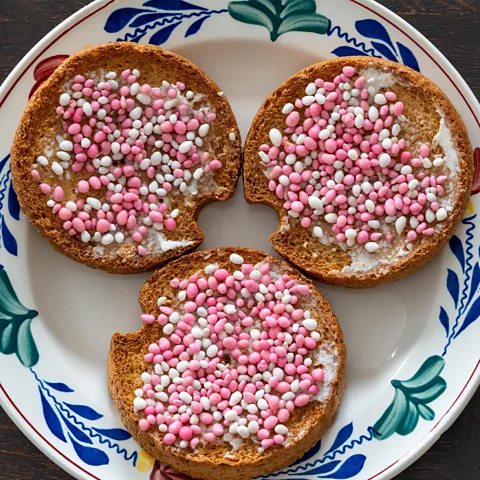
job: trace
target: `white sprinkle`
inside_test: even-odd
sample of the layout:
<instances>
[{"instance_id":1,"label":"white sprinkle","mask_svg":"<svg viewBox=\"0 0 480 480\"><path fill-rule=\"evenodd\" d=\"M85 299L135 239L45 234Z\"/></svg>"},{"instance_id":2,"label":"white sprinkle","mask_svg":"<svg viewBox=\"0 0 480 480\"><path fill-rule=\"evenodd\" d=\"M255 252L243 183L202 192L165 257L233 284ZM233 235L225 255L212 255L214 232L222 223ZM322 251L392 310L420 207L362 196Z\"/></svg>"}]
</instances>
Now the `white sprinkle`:
<instances>
[{"instance_id":1,"label":"white sprinkle","mask_svg":"<svg viewBox=\"0 0 480 480\"><path fill-rule=\"evenodd\" d=\"M145 105L150 105L150 104L152 100L150 96L151 95L143 94L145 93L140 93L136 95L137 100L141 103Z\"/></svg>"},{"instance_id":2,"label":"white sprinkle","mask_svg":"<svg viewBox=\"0 0 480 480\"><path fill-rule=\"evenodd\" d=\"M186 403L190 404L192 401L193 400L191 395L186 392L181 392L179 395L180 400L181 400L185 403Z\"/></svg>"},{"instance_id":3,"label":"white sprinkle","mask_svg":"<svg viewBox=\"0 0 480 480\"><path fill-rule=\"evenodd\" d=\"M374 106L372 106L369 108L368 115L371 122L376 122L376 121L379 117L379 113L378 109Z\"/></svg>"},{"instance_id":4,"label":"white sprinkle","mask_svg":"<svg viewBox=\"0 0 480 480\"><path fill-rule=\"evenodd\" d=\"M243 438L247 438L250 436L250 432L248 428L245 426L239 426L237 429L237 433Z\"/></svg>"},{"instance_id":5,"label":"white sprinkle","mask_svg":"<svg viewBox=\"0 0 480 480\"><path fill-rule=\"evenodd\" d=\"M232 409L233 410L228 410L224 413L224 417L226 421L232 422L236 420L238 415L237 415L236 411Z\"/></svg>"},{"instance_id":6,"label":"white sprinkle","mask_svg":"<svg viewBox=\"0 0 480 480\"><path fill-rule=\"evenodd\" d=\"M387 103L386 96L380 93L379 93L374 96L374 102L379 105L383 105Z\"/></svg>"},{"instance_id":7,"label":"white sprinkle","mask_svg":"<svg viewBox=\"0 0 480 480\"><path fill-rule=\"evenodd\" d=\"M389 138L385 138L382 142L382 146L385 150L389 150L392 146L392 140Z\"/></svg>"},{"instance_id":8,"label":"white sprinkle","mask_svg":"<svg viewBox=\"0 0 480 480\"><path fill-rule=\"evenodd\" d=\"M210 346L209 346L206 353L208 357L212 358L216 356L218 352L218 348L216 345L212 345Z\"/></svg>"},{"instance_id":9,"label":"white sprinkle","mask_svg":"<svg viewBox=\"0 0 480 480\"><path fill-rule=\"evenodd\" d=\"M297 379L293 381L290 386L291 390L291 391L295 393L299 391L300 387L299 386L299 380Z\"/></svg>"},{"instance_id":10,"label":"white sprinkle","mask_svg":"<svg viewBox=\"0 0 480 480\"><path fill-rule=\"evenodd\" d=\"M210 127L210 125L208 124L203 124L199 127L198 132L200 136L200 137L204 137L208 134Z\"/></svg>"},{"instance_id":11,"label":"white sprinkle","mask_svg":"<svg viewBox=\"0 0 480 480\"><path fill-rule=\"evenodd\" d=\"M352 160L354 161L358 159L358 152L356 150L352 149L351 148L348 152L348 157Z\"/></svg>"},{"instance_id":12,"label":"white sprinkle","mask_svg":"<svg viewBox=\"0 0 480 480\"><path fill-rule=\"evenodd\" d=\"M325 221L331 224L332 224L336 223L338 215L337 214L332 212L325 215ZM368 210L368 207L367 208Z\"/></svg>"},{"instance_id":13,"label":"white sprinkle","mask_svg":"<svg viewBox=\"0 0 480 480\"><path fill-rule=\"evenodd\" d=\"M365 120L363 115L359 115L355 117L355 119L354 123L356 128L362 128Z\"/></svg>"},{"instance_id":14,"label":"white sprinkle","mask_svg":"<svg viewBox=\"0 0 480 480\"><path fill-rule=\"evenodd\" d=\"M58 151L56 154L57 157L62 161L68 162L70 159L70 155L66 152L62 151Z\"/></svg>"},{"instance_id":15,"label":"white sprinkle","mask_svg":"<svg viewBox=\"0 0 480 480\"><path fill-rule=\"evenodd\" d=\"M419 183L420 182L416 179L413 179L408 183L408 187L411 191L415 190Z\"/></svg>"},{"instance_id":16,"label":"white sprinkle","mask_svg":"<svg viewBox=\"0 0 480 480\"><path fill-rule=\"evenodd\" d=\"M85 230L85 231L81 233L81 239L84 243L88 243L90 241L91 237L88 231Z\"/></svg>"},{"instance_id":17,"label":"white sprinkle","mask_svg":"<svg viewBox=\"0 0 480 480\"><path fill-rule=\"evenodd\" d=\"M400 216L395 222L395 227L398 234L399 235L401 235L405 228L407 220L405 216Z\"/></svg>"},{"instance_id":18,"label":"white sprinkle","mask_svg":"<svg viewBox=\"0 0 480 480\"><path fill-rule=\"evenodd\" d=\"M291 103L286 103L288 104L285 104L282 110L283 115L284 114L288 114L291 113L294 107L295 106Z\"/></svg>"},{"instance_id":19,"label":"white sprinkle","mask_svg":"<svg viewBox=\"0 0 480 480\"><path fill-rule=\"evenodd\" d=\"M262 398L261 398L257 400L257 407L261 410L266 410L270 407L269 406L267 402L267 401ZM240 393L239 391L238 393ZM258 391L257 392L258 394Z\"/></svg>"},{"instance_id":20,"label":"white sprinkle","mask_svg":"<svg viewBox=\"0 0 480 480\"><path fill-rule=\"evenodd\" d=\"M73 144L71 141L67 140L63 140L59 145L60 149L64 150L65 151L72 151L73 149Z\"/></svg>"},{"instance_id":21,"label":"white sprinkle","mask_svg":"<svg viewBox=\"0 0 480 480\"><path fill-rule=\"evenodd\" d=\"M434 222L436 219L436 215L431 209L427 209L426 214L425 212L425 217L427 222L430 223Z\"/></svg>"},{"instance_id":22,"label":"white sprinkle","mask_svg":"<svg viewBox=\"0 0 480 480\"><path fill-rule=\"evenodd\" d=\"M175 311L171 313L169 317L169 322L175 325L176 324L178 323L180 319L180 314L177 312Z\"/></svg>"},{"instance_id":23,"label":"white sprinkle","mask_svg":"<svg viewBox=\"0 0 480 480\"><path fill-rule=\"evenodd\" d=\"M330 136L330 131L326 129L320 131L319 137L321 140L325 140L329 138Z\"/></svg>"},{"instance_id":24,"label":"white sprinkle","mask_svg":"<svg viewBox=\"0 0 480 480\"><path fill-rule=\"evenodd\" d=\"M232 263L240 265L244 263L244 259L239 255L234 253L235 254L231 254L230 259L230 260Z\"/></svg>"},{"instance_id":25,"label":"white sprinkle","mask_svg":"<svg viewBox=\"0 0 480 480\"><path fill-rule=\"evenodd\" d=\"M354 229L350 228L345 231L345 235L347 239L352 239L356 237L357 233Z\"/></svg>"},{"instance_id":26,"label":"white sprinkle","mask_svg":"<svg viewBox=\"0 0 480 480\"><path fill-rule=\"evenodd\" d=\"M426 158L425 157L422 161L424 168L428 169L432 167L432 163L430 159Z\"/></svg>"},{"instance_id":27,"label":"white sprinkle","mask_svg":"<svg viewBox=\"0 0 480 480\"><path fill-rule=\"evenodd\" d=\"M313 235L319 238L323 236L323 229L321 227L317 226L316 225L313 229Z\"/></svg>"},{"instance_id":28,"label":"white sprinkle","mask_svg":"<svg viewBox=\"0 0 480 480\"><path fill-rule=\"evenodd\" d=\"M311 331L316 329L318 325L316 320L312 319L307 319L303 321L302 324L307 330Z\"/></svg>"},{"instance_id":29,"label":"white sprinkle","mask_svg":"<svg viewBox=\"0 0 480 480\"><path fill-rule=\"evenodd\" d=\"M380 131L379 136L379 141L382 142L384 142L382 141L390 136L390 131L388 129L384 129Z\"/></svg>"},{"instance_id":30,"label":"white sprinkle","mask_svg":"<svg viewBox=\"0 0 480 480\"><path fill-rule=\"evenodd\" d=\"M302 103L306 106L308 106L312 105L315 101L315 97L311 95L307 95L302 98Z\"/></svg>"},{"instance_id":31,"label":"white sprinkle","mask_svg":"<svg viewBox=\"0 0 480 480\"><path fill-rule=\"evenodd\" d=\"M272 375L280 380L280 381L283 380L284 376L284 371L280 368L277 367L273 369L272 374Z\"/></svg>"},{"instance_id":32,"label":"white sprinkle","mask_svg":"<svg viewBox=\"0 0 480 480\"><path fill-rule=\"evenodd\" d=\"M101 202L96 198L92 197L87 197L86 203L96 210L100 210L102 206Z\"/></svg>"},{"instance_id":33,"label":"white sprinkle","mask_svg":"<svg viewBox=\"0 0 480 480\"><path fill-rule=\"evenodd\" d=\"M155 395L157 399L161 401L162 402L167 402L169 397L168 396L165 392L160 392Z\"/></svg>"},{"instance_id":34,"label":"white sprinkle","mask_svg":"<svg viewBox=\"0 0 480 480\"><path fill-rule=\"evenodd\" d=\"M373 201L369 199L368 198L365 202L365 206L366 206L368 212L370 213L374 213L375 211L375 205Z\"/></svg>"},{"instance_id":35,"label":"white sprinkle","mask_svg":"<svg viewBox=\"0 0 480 480\"><path fill-rule=\"evenodd\" d=\"M115 242L119 244L123 243L123 242L125 238L124 234L122 232L118 232L114 234Z\"/></svg>"},{"instance_id":36,"label":"white sprinkle","mask_svg":"<svg viewBox=\"0 0 480 480\"><path fill-rule=\"evenodd\" d=\"M66 106L69 104L70 100L70 95L67 93L62 93L64 94L60 95L59 102L61 106Z\"/></svg>"},{"instance_id":37,"label":"white sprinkle","mask_svg":"<svg viewBox=\"0 0 480 480\"><path fill-rule=\"evenodd\" d=\"M147 407L147 403L144 399L140 397L136 397L133 403L135 411L142 410L143 410Z\"/></svg>"},{"instance_id":38,"label":"white sprinkle","mask_svg":"<svg viewBox=\"0 0 480 480\"><path fill-rule=\"evenodd\" d=\"M219 268L218 265L214 264L209 264L211 265L207 265L204 270L205 274L209 275L216 271Z\"/></svg>"},{"instance_id":39,"label":"white sprinkle","mask_svg":"<svg viewBox=\"0 0 480 480\"><path fill-rule=\"evenodd\" d=\"M178 149L179 151L180 152L185 154L185 153L189 152L193 145L192 141L186 141L180 144Z\"/></svg>"},{"instance_id":40,"label":"white sprinkle","mask_svg":"<svg viewBox=\"0 0 480 480\"><path fill-rule=\"evenodd\" d=\"M308 200L309 205L314 209L323 209L323 205L320 199L320 198L317 197L313 195L311 195Z\"/></svg>"},{"instance_id":41,"label":"white sprinkle","mask_svg":"<svg viewBox=\"0 0 480 480\"><path fill-rule=\"evenodd\" d=\"M67 201L65 207L66 205L66 208L73 212L75 212L77 210L77 206L76 203L72 201Z\"/></svg>"},{"instance_id":42,"label":"white sprinkle","mask_svg":"<svg viewBox=\"0 0 480 480\"><path fill-rule=\"evenodd\" d=\"M91 105L89 102L85 102L82 106L83 112L88 116L92 115L93 110L92 109Z\"/></svg>"},{"instance_id":43,"label":"white sprinkle","mask_svg":"<svg viewBox=\"0 0 480 480\"><path fill-rule=\"evenodd\" d=\"M277 129L276 128L272 128L269 133L269 135L270 139L273 144L273 145L278 147L281 146L282 142L282 136L281 132Z\"/></svg>"},{"instance_id":44,"label":"white sprinkle","mask_svg":"<svg viewBox=\"0 0 480 480\"><path fill-rule=\"evenodd\" d=\"M305 93L308 95L314 95L316 92L317 88L315 84L316 83L309 83L305 89Z\"/></svg>"},{"instance_id":45,"label":"white sprinkle","mask_svg":"<svg viewBox=\"0 0 480 480\"><path fill-rule=\"evenodd\" d=\"M229 403L230 406L234 406L241 402L242 397L242 393L238 391L234 391L236 392L233 392L230 398Z\"/></svg>"},{"instance_id":46,"label":"white sprinkle","mask_svg":"<svg viewBox=\"0 0 480 480\"><path fill-rule=\"evenodd\" d=\"M288 433L288 429L285 425L279 424L278 423L275 427L275 432L282 435L286 435Z\"/></svg>"},{"instance_id":47,"label":"white sprinkle","mask_svg":"<svg viewBox=\"0 0 480 480\"><path fill-rule=\"evenodd\" d=\"M259 426L258 422L257 422L253 420L249 422L248 427L249 433L254 434L258 432L260 427ZM253 404L252 406L254 406Z\"/></svg>"},{"instance_id":48,"label":"white sprinkle","mask_svg":"<svg viewBox=\"0 0 480 480\"><path fill-rule=\"evenodd\" d=\"M103 167L108 167L112 165L112 161L111 157L107 156L103 156L100 162Z\"/></svg>"},{"instance_id":49,"label":"white sprinkle","mask_svg":"<svg viewBox=\"0 0 480 480\"><path fill-rule=\"evenodd\" d=\"M444 208L440 208L436 213L436 218L438 221L442 221L446 219L448 215L446 209Z\"/></svg>"},{"instance_id":50,"label":"white sprinkle","mask_svg":"<svg viewBox=\"0 0 480 480\"><path fill-rule=\"evenodd\" d=\"M193 175L193 178L196 180L200 179L204 172L202 168L198 168L197 171L196 169Z\"/></svg>"},{"instance_id":51,"label":"white sprinkle","mask_svg":"<svg viewBox=\"0 0 480 480\"><path fill-rule=\"evenodd\" d=\"M49 163L47 158L43 156L39 156L37 159L38 164L39 163L43 166L47 166L48 164Z\"/></svg>"},{"instance_id":52,"label":"white sprinkle","mask_svg":"<svg viewBox=\"0 0 480 480\"><path fill-rule=\"evenodd\" d=\"M439 167L443 165L444 161L443 158L436 158L435 160L434 158L433 164L435 167Z\"/></svg>"},{"instance_id":53,"label":"white sprinkle","mask_svg":"<svg viewBox=\"0 0 480 480\"><path fill-rule=\"evenodd\" d=\"M101 242L104 245L110 245L114 240L114 236L109 233L108 233L102 237Z\"/></svg>"},{"instance_id":54,"label":"white sprinkle","mask_svg":"<svg viewBox=\"0 0 480 480\"><path fill-rule=\"evenodd\" d=\"M373 242L367 242L365 245L365 249L370 253L372 253L379 249L379 245L377 243Z\"/></svg>"},{"instance_id":55,"label":"white sprinkle","mask_svg":"<svg viewBox=\"0 0 480 480\"><path fill-rule=\"evenodd\" d=\"M269 163L271 160L268 155L264 152L263 151L259 151L259 155L263 163ZM280 177L284 177L286 176L282 176ZM287 177L286 177L287 179L289 178Z\"/></svg>"},{"instance_id":56,"label":"white sprinkle","mask_svg":"<svg viewBox=\"0 0 480 480\"><path fill-rule=\"evenodd\" d=\"M54 161L51 167L53 172L57 175L61 175L64 173L64 169L63 168L58 162Z\"/></svg>"},{"instance_id":57,"label":"white sprinkle","mask_svg":"<svg viewBox=\"0 0 480 480\"><path fill-rule=\"evenodd\" d=\"M140 118L142 115L142 107L136 107L129 113L130 118L135 120Z\"/></svg>"},{"instance_id":58,"label":"white sprinkle","mask_svg":"<svg viewBox=\"0 0 480 480\"><path fill-rule=\"evenodd\" d=\"M397 138L401 130L401 126L398 124L394 124L392 128L392 135Z\"/></svg>"},{"instance_id":59,"label":"white sprinkle","mask_svg":"<svg viewBox=\"0 0 480 480\"><path fill-rule=\"evenodd\" d=\"M236 137L235 132L230 132L229 135L230 142L231 140L232 142L236 140Z\"/></svg>"},{"instance_id":60,"label":"white sprinkle","mask_svg":"<svg viewBox=\"0 0 480 480\"><path fill-rule=\"evenodd\" d=\"M391 159L390 155L386 153L382 153L379 158L379 163L380 167L385 168L390 164L391 160Z\"/></svg>"}]
</instances>

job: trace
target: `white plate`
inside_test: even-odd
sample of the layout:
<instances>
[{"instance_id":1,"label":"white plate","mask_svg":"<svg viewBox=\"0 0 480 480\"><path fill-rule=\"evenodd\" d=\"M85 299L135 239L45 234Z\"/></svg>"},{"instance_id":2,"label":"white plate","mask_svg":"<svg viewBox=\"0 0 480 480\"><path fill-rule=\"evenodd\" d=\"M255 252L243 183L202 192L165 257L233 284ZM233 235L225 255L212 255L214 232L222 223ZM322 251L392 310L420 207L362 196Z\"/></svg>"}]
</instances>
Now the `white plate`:
<instances>
[{"instance_id":1,"label":"white plate","mask_svg":"<svg viewBox=\"0 0 480 480\"><path fill-rule=\"evenodd\" d=\"M78 479L148 479L154 462L125 432L107 392L105 367L110 337L114 331L134 331L139 328L137 295L147 276L112 276L81 266L54 252L20 212L11 184L8 154L16 126L35 81L41 82L62 57L88 45L128 39L160 43L197 63L222 87L231 102L244 136L258 107L277 85L304 66L338 55L357 53L373 54L403 61L431 78L448 94L466 123L474 146L480 144L479 106L471 91L447 60L427 40L397 16L370 0L317 1L316 6L305 0L305 14L296 25L308 31L269 32L265 26L243 23L246 7L224 0L192 0L193 5L177 0L100 0L82 9L46 36L18 65L1 89L0 218L2 237L0 299L1 318L0 403L28 438L55 462ZM343 325L348 349L348 378L344 401L332 426L320 443L300 462L268 478L335 478L390 479L422 455L455 420L480 383L479 354L480 310L477 224L480 197L472 197L465 219L449 245L436 260L416 274L396 284L366 291L355 291L320 285ZM267 207L246 205L241 186L231 201L206 207L198 220L207 237L203 248L239 244L271 252L268 237L277 227L277 215ZM177 474L155 464L152 478L172 478ZM258 24L266 21L257 15ZM418 398L423 406L414 406Z\"/></svg>"}]
</instances>

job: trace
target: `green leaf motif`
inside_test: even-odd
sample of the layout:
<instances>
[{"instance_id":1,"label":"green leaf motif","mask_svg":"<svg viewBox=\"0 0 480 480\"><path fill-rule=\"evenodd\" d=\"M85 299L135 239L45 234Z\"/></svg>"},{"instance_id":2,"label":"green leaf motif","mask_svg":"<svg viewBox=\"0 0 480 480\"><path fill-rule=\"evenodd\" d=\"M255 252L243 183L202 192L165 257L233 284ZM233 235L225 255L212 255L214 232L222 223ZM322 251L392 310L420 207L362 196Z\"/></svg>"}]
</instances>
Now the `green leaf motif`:
<instances>
[{"instance_id":1,"label":"green leaf motif","mask_svg":"<svg viewBox=\"0 0 480 480\"><path fill-rule=\"evenodd\" d=\"M242 1L231 1L228 6L229 14L236 20L244 23L262 26L266 28L270 34L271 41L275 41L279 36L289 32L299 31L300 32L308 32L320 34L326 34L330 23L329 19L322 15L316 13L316 2L312 0L246 0Z\"/></svg>"},{"instance_id":2,"label":"green leaf motif","mask_svg":"<svg viewBox=\"0 0 480 480\"><path fill-rule=\"evenodd\" d=\"M316 12L316 4L315 0L292 0L287 2L280 15L282 19L290 15L295 14L311 14Z\"/></svg>"},{"instance_id":3,"label":"green leaf motif","mask_svg":"<svg viewBox=\"0 0 480 480\"><path fill-rule=\"evenodd\" d=\"M253 2L231 2L228 7L229 13L234 19L244 23L257 25L266 27L271 33L273 30L273 23L271 17L262 10L257 7L253 5Z\"/></svg>"},{"instance_id":4,"label":"green leaf motif","mask_svg":"<svg viewBox=\"0 0 480 480\"><path fill-rule=\"evenodd\" d=\"M324 16L317 14L312 15L302 14L297 14L286 17L280 24L278 31L278 36L288 32L295 31L310 32L320 34L326 34L328 30L329 20Z\"/></svg>"},{"instance_id":5,"label":"green leaf motif","mask_svg":"<svg viewBox=\"0 0 480 480\"><path fill-rule=\"evenodd\" d=\"M32 335L31 328L31 321L38 315L37 311L26 308L19 300L15 292L8 276L5 270L0 270L0 353L7 355L15 353L22 365L28 368L33 367L39 361L39 353Z\"/></svg>"},{"instance_id":6,"label":"green leaf motif","mask_svg":"<svg viewBox=\"0 0 480 480\"><path fill-rule=\"evenodd\" d=\"M396 391L392 402L374 426L374 437L379 440L385 440L396 433L403 436L408 435L413 432L417 425L420 417L431 422L435 416L434 411L427 405L443 394L447 387L446 381L440 375L445 365L444 359L439 356L430 356L422 365L413 377L403 381L395 380L391 382Z\"/></svg>"}]
</instances>

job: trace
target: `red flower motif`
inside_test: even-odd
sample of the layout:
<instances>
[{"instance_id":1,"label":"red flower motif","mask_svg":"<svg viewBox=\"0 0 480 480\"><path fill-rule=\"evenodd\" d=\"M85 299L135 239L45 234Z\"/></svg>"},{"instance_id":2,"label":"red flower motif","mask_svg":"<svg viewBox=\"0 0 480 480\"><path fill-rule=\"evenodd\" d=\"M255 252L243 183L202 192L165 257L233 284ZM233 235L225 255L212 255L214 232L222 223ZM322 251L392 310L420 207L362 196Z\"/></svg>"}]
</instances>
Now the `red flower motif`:
<instances>
[{"instance_id":1,"label":"red flower motif","mask_svg":"<svg viewBox=\"0 0 480 480\"><path fill-rule=\"evenodd\" d=\"M189 477L173 470L169 467L165 465L160 463L156 459L150 476L150 480L193 480Z\"/></svg>"},{"instance_id":2,"label":"red flower motif","mask_svg":"<svg viewBox=\"0 0 480 480\"><path fill-rule=\"evenodd\" d=\"M45 82L48 78L55 70L69 55L55 55L44 59L37 64L34 70L33 77L36 82L30 91L28 99L30 99L35 92L43 82Z\"/></svg>"},{"instance_id":3,"label":"red flower motif","mask_svg":"<svg viewBox=\"0 0 480 480\"><path fill-rule=\"evenodd\" d=\"M474 171L473 180L472 191L472 195L476 194L480 192L480 148L476 147L474 151Z\"/></svg>"}]
</instances>

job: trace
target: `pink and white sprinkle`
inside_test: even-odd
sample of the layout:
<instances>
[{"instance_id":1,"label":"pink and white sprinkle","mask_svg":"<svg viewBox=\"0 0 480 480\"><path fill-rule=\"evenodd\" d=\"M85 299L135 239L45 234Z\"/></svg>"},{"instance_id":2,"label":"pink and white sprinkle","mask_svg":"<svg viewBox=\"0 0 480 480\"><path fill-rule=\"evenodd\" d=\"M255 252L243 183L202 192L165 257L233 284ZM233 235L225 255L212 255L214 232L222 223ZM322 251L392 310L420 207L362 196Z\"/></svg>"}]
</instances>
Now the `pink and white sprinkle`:
<instances>
[{"instance_id":1,"label":"pink and white sprinkle","mask_svg":"<svg viewBox=\"0 0 480 480\"><path fill-rule=\"evenodd\" d=\"M106 74L76 75L68 88L60 95L56 111L61 123L61 135L57 135L57 142L52 153L39 156L33 166L31 173L52 211L63 223L63 228L80 241L103 246L119 246L128 242L136 246L138 256L145 256L152 244L150 232L171 231L177 229L178 215L176 197L198 194L198 183L223 165L207 147L209 129L216 119L216 113L206 104L195 110L195 92L187 91L183 83L171 84L165 81L159 86L139 83L140 71L128 69L120 73L110 72Z\"/></svg>"},{"instance_id":2,"label":"pink and white sprinkle","mask_svg":"<svg viewBox=\"0 0 480 480\"><path fill-rule=\"evenodd\" d=\"M269 131L269 142L258 148L261 162L269 176L269 189L284 201L283 205L289 217L305 228L311 228L314 237L322 237L327 233L342 245L350 247L362 246L371 254L401 237L410 250L415 241L435 234L436 226L447 218L448 212L444 185L448 178L442 170L444 160L441 155L433 154L433 145L411 145L408 137L403 134L407 128L407 119L404 114L405 106L393 91L376 87L375 78L368 78L347 65L333 81L318 79L306 86L304 96L284 105L285 125L283 131L274 128Z\"/></svg>"},{"instance_id":3,"label":"pink and white sprinkle","mask_svg":"<svg viewBox=\"0 0 480 480\"><path fill-rule=\"evenodd\" d=\"M195 450L199 444L222 442L228 438L251 439L265 448L284 443L289 434L288 421L294 410L304 406L321 391L325 376L324 370L313 363L312 356L320 344L319 325L307 309L302 308L311 292L308 286L298 283L289 276L280 274L268 263L253 265L246 263L240 255L232 254L229 259L237 267L232 272L213 264L184 280L175 279L170 282L177 295L175 308L165 305L166 297L158 298L159 316L144 314L141 319L148 324L156 322L163 326L163 335L158 342L150 345L144 358L148 365L141 377L143 385L136 390L133 407L139 416L139 426L141 430L158 429L163 435L165 444Z\"/></svg>"}]
</instances>

